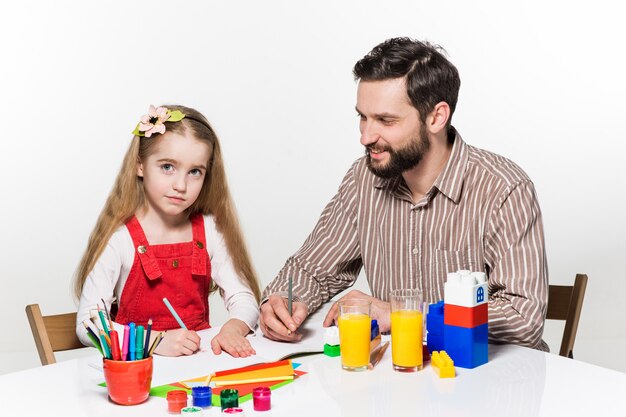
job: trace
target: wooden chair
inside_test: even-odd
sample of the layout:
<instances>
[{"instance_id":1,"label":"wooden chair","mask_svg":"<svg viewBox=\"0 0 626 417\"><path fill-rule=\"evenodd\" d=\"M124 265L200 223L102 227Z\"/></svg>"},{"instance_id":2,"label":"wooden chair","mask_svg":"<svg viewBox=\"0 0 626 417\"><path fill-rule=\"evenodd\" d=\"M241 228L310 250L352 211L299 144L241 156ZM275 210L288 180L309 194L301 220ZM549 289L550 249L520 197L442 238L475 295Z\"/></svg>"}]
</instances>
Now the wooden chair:
<instances>
[{"instance_id":1,"label":"wooden chair","mask_svg":"<svg viewBox=\"0 0 626 417\"><path fill-rule=\"evenodd\" d=\"M565 320L565 326L559 355L564 357L573 358L573 348L575 340L585 292L587 284L588 278L586 274L577 274L573 286L550 285L546 319Z\"/></svg>"},{"instance_id":2,"label":"wooden chair","mask_svg":"<svg viewBox=\"0 0 626 417\"><path fill-rule=\"evenodd\" d=\"M84 347L76 335L76 313L71 313L56 315L43 316L38 304L26 305L25 311L27 315L42 365L46 365L56 363L54 352L59 351L70 350Z\"/></svg>"}]
</instances>

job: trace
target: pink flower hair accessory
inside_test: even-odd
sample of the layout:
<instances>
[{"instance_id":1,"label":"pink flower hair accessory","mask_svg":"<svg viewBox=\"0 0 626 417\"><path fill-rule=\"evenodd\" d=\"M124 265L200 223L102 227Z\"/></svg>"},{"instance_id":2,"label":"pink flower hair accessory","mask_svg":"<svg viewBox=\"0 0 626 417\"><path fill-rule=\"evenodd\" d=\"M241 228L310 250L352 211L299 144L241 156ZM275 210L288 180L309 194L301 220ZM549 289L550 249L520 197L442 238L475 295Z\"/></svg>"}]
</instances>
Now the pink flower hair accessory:
<instances>
[{"instance_id":1,"label":"pink flower hair accessory","mask_svg":"<svg viewBox=\"0 0 626 417\"><path fill-rule=\"evenodd\" d=\"M166 132L165 122L176 122L181 120L186 117L180 110L170 110L165 107L160 107L156 108L152 105L150 105L148 114L142 116L134 131L132 133L137 136L144 136L148 138L157 133L162 134Z\"/></svg>"}]
</instances>

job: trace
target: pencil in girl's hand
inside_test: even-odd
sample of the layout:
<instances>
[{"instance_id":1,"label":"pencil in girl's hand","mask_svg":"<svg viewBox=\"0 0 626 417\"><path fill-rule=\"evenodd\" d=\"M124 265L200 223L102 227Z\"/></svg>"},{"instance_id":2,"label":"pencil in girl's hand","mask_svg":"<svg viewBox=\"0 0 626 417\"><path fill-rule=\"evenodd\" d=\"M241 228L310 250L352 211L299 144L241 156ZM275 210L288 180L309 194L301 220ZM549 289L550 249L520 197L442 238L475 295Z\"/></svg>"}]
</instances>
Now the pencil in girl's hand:
<instances>
[{"instance_id":1,"label":"pencil in girl's hand","mask_svg":"<svg viewBox=\"0 0 626 417\"><path fill-rule=\"evenodd\" d=\"M176 320L182 329L188 330L184 323L180 317L174 309L167 298L163 298L163 301L169 310L172 315Z\"/></svg>"},{"instance_id":2,"label":"pencil in girl's hand","mask_svg":"<svg viewBox=\"0 0 626 417\"><path fill-rule=\"evenodd\" d=\"M118 334L116 330L111 330L110 332L111 346L111 351L112 359L117 361L121 360L121 356L119 342Z\"/></svg>"},{"instance_id":3,"label":"pencil in girl's hand","mask_svg":"<svg viewBox=\"0 0 626 417\"><path fill-rule=\"evenodd\" d=\"M105 358L110 359L111 359L111 355L109 347L105 338L105 334L103 330L101 330L99 331Z\"/></svg>"},{"instance_id":4,"label":"pencil in girl's hand","mask_svg":"<svg viewBox=\"0 0 626 417\"><path fill-rule=\"evenodd\" d=\"M143 357L146 358L148 357L149 349L149 344L151 333L152 323L152 319L149 319L146 332L145 341L143 352Z\"/></svg>"},{"instance_id":5,"label":"pencil in girl's hand","mask_svg":"<svg viewBox=\"0 0 626 417\"><path fill-rule=\"evenodd\" d=\"M84 322L83 320L83 324L87 331L87 335L93 344L95 348L97 348L99 352L103 355L104 355L101 345L101 343L98 338L90 327L87 323L86 319Z\"/></svg>"}]
</instances>

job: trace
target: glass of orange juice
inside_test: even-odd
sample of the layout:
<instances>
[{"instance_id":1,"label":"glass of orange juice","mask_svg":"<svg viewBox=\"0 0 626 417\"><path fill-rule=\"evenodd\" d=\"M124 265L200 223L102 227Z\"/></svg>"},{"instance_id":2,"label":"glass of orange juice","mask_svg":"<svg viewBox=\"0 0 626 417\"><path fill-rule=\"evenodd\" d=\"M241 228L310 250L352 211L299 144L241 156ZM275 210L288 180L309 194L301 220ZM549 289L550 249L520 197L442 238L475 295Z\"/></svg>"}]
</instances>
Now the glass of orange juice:
<instances>
[{"instance_id":1,"label":"glass of orange juice","mask_svg":"<svg viewBox=\"0 0 626 417\"><path fill-rule=\"evenodd\" d=\"M366 300L343 300L338 302L339 312L338 322L340 342L342 368L346 370L355 371L360 371L368 369L370 349L371 321L370 312L371 306L371 302Z\"/></svg>"},{"instance_id":2,"label":"glass of orange juice","mask_svg":"<svg viewBox=\"0 0 626 417\"><path fill-rule=\"evenodd\" d=\"M391 291L390 295L391 309L391 335L392 361L394 370L404 372L414 372L422 369L423 365L423 355L422 351L423 341L423 312L422 295L421 291L414 289L397 289Z\"/></svg>"}]
</instances>

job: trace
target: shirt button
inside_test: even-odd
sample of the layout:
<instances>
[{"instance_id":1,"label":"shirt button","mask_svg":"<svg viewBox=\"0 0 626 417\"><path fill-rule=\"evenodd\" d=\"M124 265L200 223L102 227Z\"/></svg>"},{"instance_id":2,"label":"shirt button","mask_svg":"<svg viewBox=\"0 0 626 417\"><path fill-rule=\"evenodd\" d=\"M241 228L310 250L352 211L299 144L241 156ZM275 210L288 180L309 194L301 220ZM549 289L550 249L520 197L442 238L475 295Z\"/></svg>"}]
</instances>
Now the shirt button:
<instances>
[{"instance_id":1,"label":"shirt button","mask_svg":"<svg viewBox=\"0 0 626 417\"><path fill-rule=\"evenodd\" d=\"M173 268L177 268L179 264L179 262L176 258L174 261L173 259L172 266Z\"/></svg>"},{"instance_id":2,"label":"shirt button","mask_svg":"<svg viewBox=\"0 0 626 417\"><path fill-rule=\"evenodd\" d=\"M418 254L418 250L417 248L413 248L412 252L414 255Z\"/></svg>"},{"instance_id":3,"label":"shirt button","mask_svg":"<svg viewBox=\"0 0 626 417\"><path fill-rule=\"evenodd\" d=\"M196 243L199 248L202 249L204 248L204 244L202 242L198 241Z\"/></svg>"},{"instance_id":4,"label":"shirt button","mask_svg":"<svg viewBox=\"0 0 626 417\"><path fill-rule=\"evenodd\" d=\"M137 248L137 251L141 254L142 254L146 253L147 249L146 247L142 245Z\"/></svg>"}]
</instances>

